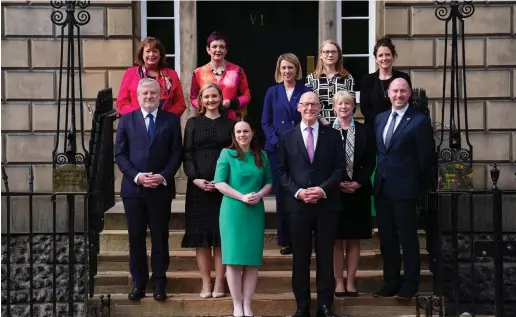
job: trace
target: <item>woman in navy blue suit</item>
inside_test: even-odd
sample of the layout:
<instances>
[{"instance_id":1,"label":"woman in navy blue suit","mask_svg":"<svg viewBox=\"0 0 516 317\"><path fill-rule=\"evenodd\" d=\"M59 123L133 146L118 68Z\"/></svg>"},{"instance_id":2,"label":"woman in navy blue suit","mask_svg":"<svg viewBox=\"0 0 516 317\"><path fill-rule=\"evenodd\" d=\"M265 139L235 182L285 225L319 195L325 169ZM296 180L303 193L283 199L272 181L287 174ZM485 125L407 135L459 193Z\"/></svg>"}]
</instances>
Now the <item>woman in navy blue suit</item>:
<instances>
[{"instance_id":1,"label":"woman in navy blue suit","mask_svg":"<svg viewBox=\"0 0 516 317\"><path fill-rule=\"evenodd\" d=\"M292 127L300 123L301 119L300 113L297 110L297 105L302 94L310 90L302 80L302 69L298 58L293 53L285 53L278 58L276 66L275 77L277 84L269 88L265 97L261 123L266 139L265 149L267 152L271 167L273 179L273 188L276 198L276 216L277 222L278 244L283 247L280 251L281 254L290 254L290 240L288 227L282 206L280 188L278 182L276 166L277 162L276 155L277 146L282 133Z\"/></svg>"}]
</instances>

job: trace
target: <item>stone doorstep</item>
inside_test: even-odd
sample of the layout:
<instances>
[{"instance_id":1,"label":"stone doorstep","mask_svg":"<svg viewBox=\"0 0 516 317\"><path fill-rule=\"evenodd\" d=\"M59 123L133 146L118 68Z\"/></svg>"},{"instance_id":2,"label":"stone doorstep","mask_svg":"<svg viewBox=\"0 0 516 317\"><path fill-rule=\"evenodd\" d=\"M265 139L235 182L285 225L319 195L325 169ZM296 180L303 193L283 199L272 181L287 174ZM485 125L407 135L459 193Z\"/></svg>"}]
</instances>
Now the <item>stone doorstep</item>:
<instances>
[{"instance_id":1,"label":"stone doorstep","mask_svg":"<svg viewBox=\"0 0 516 317\"><path fill-rule=\"evenodd\" d=\"M105 213L104 222L104 229L111 230L127 230L124 208L122 202L118 202ZM185 201L183 195L172 201L171 212L171 218L169 224L169 230L175 230L184 229L185 219ZM264 200L265 204L266 220L266 228L274 229L276 228L275 199L274 197L266 197Z\"/></svg>"},{"instance_id":2,"label":"stone doorstep","mask_svg":"<svg viewBox=\"0 0 516 317\"><path fill-rule=\"evenodd\" d=\"M173 294L164 302L156 302L149 293L147 297L138 302L129 301L126 294L118 294L112 295L112 316L137 317L168 317L191 316L232 316L232 303L230 297L201 299L198 294ZM374 298L370 295L363 295L356 298L336 298L333 307L336 314L357 317L416 317L415 300L402 301L391 298ZM296 307L293 293L275 294L264 294L256 293L253 298L253 313L258 317L289 316L295 311ZM312 294L312 316L315 316L316 294Z\"/></svg>"},{"instance_id":3,"label":"stone doorstep","mask_svg":"<svg viewBox=\"0 0 516 317\"><path fill-rule=\"evenodd\" d=\"M129 271L129 252L101 252L98 258L98 272ZM263 264L260 269L264 271L290 271L292 267L292 255L281 255L278 250L264 250ZM197 268L196 254L194 250L177 250L169 253L170 259L169 272L185 271L189 271L193 268ZM379 250L361 250L359 267L363 270L381 270L383 264L381 254ZM428 269L428 254L426 250L420 250L422 266L423 269ZM311 263L312 268L316 268L315 253L313 253ZM148 264L150 268L150 252L148 252Z\"/></svg>"},{"instance_id":4,"label":"stone doorstep","mask_svg":"<svg viewBox=\"0 0 516 317\"><path fill-rule=\"evenodd\" d=\"M127 230L105 230L100 233L100 252L106 252L127 251L129 246L128 241L128 234ZM178 250L192 250L190 249L181 248L181 242L184 235L184 230L171 230L169 233L169 248L171 251ZM273 249L273 250L281 248L277 244L277 234L275 229L266 229L264 239L264 249L267 250ZM379 250L380 248L378 233L373 232L372 239L361 240L361 250ZM418 231L419 239L420 249L426 249L426 237L424 231ZM147 235L147 245L149 249L151 245L149 232Z\"/></svg>"},{"instance_id":5,"label":"stone doorstep","mask_svg":"<svg viewBox=\"0 0 516 317\"><path fill-rule=\"evenodd\" d=\"M95 277L95 294L127 294L132 287L132 280L129 272L100 272ZM292 280L290 271L259 271L259 275L256 290L257 293L277 294L291 292ZM168 280L166 288L167 293L178 294L186 293L193 294L197 294L201 288L201 279L198 271L188 271L186 272L167 272L167 278ZM381 288L383 281L383 272L380 270L374 270L368 271L358 270L356 276L356 288L362 292L371 293ZM432 285L433 275L427 270L421 270L420 292L428 292L432 291ZM316 290L316 285L315 272L313 269L310 273L311 289ZM147 292L152 292L152 288L149 282L147 288ZM212 271L212 278L216 274ZM226 285L226 291L229 291Z\"/></svg>"}]
</instances>

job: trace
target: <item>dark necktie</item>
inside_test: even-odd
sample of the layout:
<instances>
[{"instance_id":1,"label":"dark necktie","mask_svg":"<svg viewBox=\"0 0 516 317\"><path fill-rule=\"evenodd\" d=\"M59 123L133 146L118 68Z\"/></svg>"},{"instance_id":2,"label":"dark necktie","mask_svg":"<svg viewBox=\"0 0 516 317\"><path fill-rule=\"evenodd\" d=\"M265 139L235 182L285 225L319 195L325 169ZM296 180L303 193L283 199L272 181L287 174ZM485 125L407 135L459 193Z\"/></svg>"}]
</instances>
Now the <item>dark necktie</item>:
<instances>
[{"instance_id":1,"label":"dark necktie","mask_svg":"<svg viewBox=\"0 0 516 317\"><path fill-rule=\"evenodd\" d=\"M391 116L392 117L391 122L387 131L386 137L385 140L385 147L388 148L390 144L395 128L396 120L397 115L398 117L398 113L394 111Z\"/></svg>"},{"instance_id":2,"label":"dark necktie","mask_svg":"<svg viewBox=\"0 0 516 317\"><path fill-rule=\"evenodd\" d=\"M152 140L153 134L154 136L155 126L154 118L153 114L149 113L147 116L148 119L149 117L148 132L149 140Z\"/></svg>"}]
</instances>

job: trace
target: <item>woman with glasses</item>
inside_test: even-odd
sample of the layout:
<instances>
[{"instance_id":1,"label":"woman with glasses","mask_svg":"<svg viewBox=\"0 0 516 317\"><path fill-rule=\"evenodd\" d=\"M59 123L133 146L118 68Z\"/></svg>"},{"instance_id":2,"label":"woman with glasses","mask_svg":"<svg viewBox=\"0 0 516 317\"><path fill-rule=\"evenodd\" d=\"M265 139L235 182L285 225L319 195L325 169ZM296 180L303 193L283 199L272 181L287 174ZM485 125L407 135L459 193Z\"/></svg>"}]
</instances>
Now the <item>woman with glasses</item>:
<instances>
[{"instance_id":1,"label":"woman with glasses","mask_svg":"<svg viewBox=\"0 0 516 317\"><path fill-rule=\"evenodd\" d=\"M318 95L321 106L321 111L319 115L319 122L323 124L327 125L336 120L333 109L333 96L338 91L346 91L352 93L354 92L354 80L350 73L343 67L343 61L342 50L336 41L332 40L325 40L319 48L319 56L315 71L307 76L306 84L312 91Z\"/></svg>"}]
</instances>

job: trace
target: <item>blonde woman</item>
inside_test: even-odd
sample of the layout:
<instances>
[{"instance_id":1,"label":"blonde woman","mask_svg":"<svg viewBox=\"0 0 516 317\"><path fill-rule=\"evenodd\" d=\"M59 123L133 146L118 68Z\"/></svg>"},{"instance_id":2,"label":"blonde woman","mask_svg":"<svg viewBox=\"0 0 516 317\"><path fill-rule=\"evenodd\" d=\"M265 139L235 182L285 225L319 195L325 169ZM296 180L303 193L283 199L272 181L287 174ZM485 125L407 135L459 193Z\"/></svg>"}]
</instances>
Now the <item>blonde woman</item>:
<instances>
[{"instance_id":1,"label":"blonde woman","mask_svg":"<svg viewBox=\"0 0 516 317\"><path fill-rule=\"evenodd\" d=\"M273 188L276 199L276 212L278 243L281 246L280 253L284 255L291 254L289 232L286 218L281 201L280 186L278 186L277 167L277 155L276 151L281 134L285 131L300 123L301 116L297 109L298 102L302 94L311 90L302 82L302 70L299 60L296 55L290 53L286 53L279 56L276 66L275 77L277 84L269 88L264 99L264 104L261 123L266 139L265 149L267 153L271 166L273 181Z\"/></svg>"},{"instance_id":2,"label":"blonde woman","mask_svg":"<svg viewBox=\"0 0 516 317\"><path fill-rule=\"evenodd\" d=\"M336 297L355 297L359 295L355 285L355 276L357 271L360 255L360 239L370 239L372 234L371 219L371 204L372 186L370 178L376 163L376 148L374 136L370 126L357 122L353 118L356 108L354 100L354 95L346 91L338 91L333 97L333 108L336 118L331 126L340 132L346 155L346 165L340 185L343 210L339 214L339 223L334 248L334 273L336 285L335 292ZM343 271L346 266L348 280L344 283ZM344 248L346 252L346 262L344 265Z\"/></svg>"},{"instance_id":3,"label":"blonde woman","mask_svg":"<svg viewBox=\"0 0 516 317\"><path fill-rule=\"evenodd\" d=\"M336 41L332 40L325 40L319 48L319 56L315 71L307 76L305 85L318 95L321 106L321 111L319 115L319 121L323 124L329 124L335 120L333 108L333 96L338 91L343 91L354 92L354 80L350 73L344 68L342 50Z\"/></svg>"},{"instance_id":4,"label":"blonde woman","mask_svg":"<svg viewBox=\"0 0 516 317\"><path fill-rule=\"evenodd\" d=\"M232 140L233 121L224 116L223 97L221 88L213 82L205 85L200 89L198 99L199 110L198 116L190 118L186 125L184 139L184 158L183 167L188 179L185 206L185 234L182 241L182 248L196 248L197 261L202 280L201 298L216 297L224 297L225 273L225 268L222 263L221 244L219 226L219 213L223 195L215 187L213 182L217 161L222 150L230 145ZM212 253L214 260L216 276L214 285L211 282L211 271Z\"/></svg>"}]
</instances>

